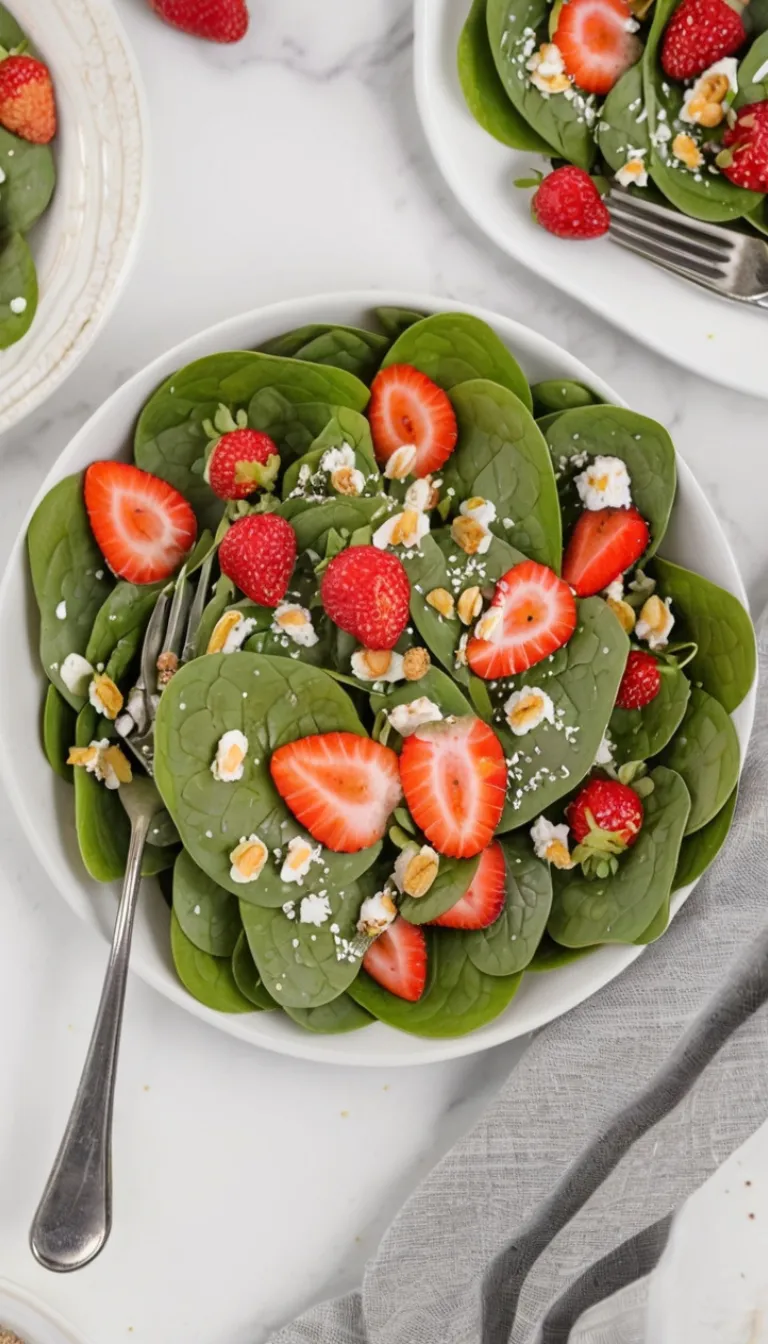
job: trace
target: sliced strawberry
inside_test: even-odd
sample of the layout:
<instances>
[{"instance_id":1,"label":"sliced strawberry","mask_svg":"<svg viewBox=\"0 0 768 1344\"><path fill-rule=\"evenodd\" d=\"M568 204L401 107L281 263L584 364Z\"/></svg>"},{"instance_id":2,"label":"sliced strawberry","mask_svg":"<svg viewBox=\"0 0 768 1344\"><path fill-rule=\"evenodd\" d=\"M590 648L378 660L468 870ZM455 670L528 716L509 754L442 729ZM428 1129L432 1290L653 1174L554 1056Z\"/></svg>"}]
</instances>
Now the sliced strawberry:
<instances>
[{"instance_id":1,"label":"sliced strawberry","mask_svg":"<svg viewBox=\"0 0 768 1344\"><path fill-rule=\"evenodd\" d=\"M469 888L456 904L432 922L443 927L473 930L486 928L496 921L504 908L506 892L506 869L503 851L498 841L494 841L483 853L474 878Z\"/></svg>"},{"instance_id":2,"label":"sliced strawberry","mask_svg":"<svg viewBox=\"0 0 768 1344\"><path fill-rule=\"evenodd\" d=\"M378 373L372 384L368 414L376 457L379 465L384 466L395 451L405 445L414 444L416 455L408 473L420 478L438 470L450 456L456 444L458 430L455 413L447 394L423 373L409 365L401 364L387 367Z\"/></svg>"},{"instance_id":3,"label":"sliced strawberry","mask_svg":"<svg viewBox=\"0 0 768 1344\"><path fill-rule=\"evenodd\" d=\"M318 842L337 852L355 852L373 845L385 835L388 818L402 797L396 752L365 737L349 732L332 732L299 739L278 749L271 755L270 770L277 790L293 814Z\"/></svg>"},{"instance_id":4,"label":"sliced strawberry","mask_svg":"<svg viewBox=\"0 0 768 1344\"><path fill-rule=\"evenodd\" d=\"M648 526L636 508L606 508L594 511L585 510L577 521L566 550L563 565L563 578L575 591L579 597L586 597L600 592L638 561L649 544L650 536Z\"/></svg>"},{"instance_id":5,"label":"sliced strawberry","mask_svg":"<svg viewBox=\"0 0 768 1344\"><path fill-rule=\"evenodd\" d=\"M505 759L501 745L491 728L472 715L420 727L405 739L400 758L400 778L411 815L429 841L440 853L454 857L473 857L489 845L504 808L507 781Z\"/></svg>"},{"instance_id":6,"label":"sliced strawberry","mask_svg":"<svg viewBox=\"0 0 768 1344\"><path fill-rule=\"evenodd\" d=\"M194 512L182 495L165 481L130 464L113 461L100 461L92 464L85 472L84 494L90 525L97 543L110 569L118 576L136 584L147 584L163 580L171 576L195 543L197 528Z\"/></svg>"},{"instance_id":7,"label":"sliced strawberry","mask_svg":"<svg viewBox=\"0 0 768 1344\"><path fill-rule=\"evenodd\" d=\"M399 916L370 946L363 959L362 968L380 985L396 996L410 1002L417 1002L424 992L427 976L427 952L425 935L422 929Z\"/></svg>"},{"instance_id":8,"label":"sliced strawberry","mask_svg":"<svg viewBox=\"0 0 768 1344\"><path fill-rule=\"evenodd\" d=\"M575 601L568 585L549 568L533 561L524 561L507 571L497 583L491 607L502 609L502 619L492 639L470 638L467 648L468 664L476 675L487 680L517 674L540 662L567 642L575 629L577 617Z\"/></svg>"},{"instance_id":9,"label":"sliced strawberry","mask_svg":"<svg viewBox=\"0 0 768 1344\"><path fill-rule=\"evenodd\" d=\"M632 30L633 16L627 0L565 0L561 8L554 40L562 55L566 71L580 88L587 92L604 95L610 91L623 73L639 59L643 47Z\"/></svg>"}]
</instances>

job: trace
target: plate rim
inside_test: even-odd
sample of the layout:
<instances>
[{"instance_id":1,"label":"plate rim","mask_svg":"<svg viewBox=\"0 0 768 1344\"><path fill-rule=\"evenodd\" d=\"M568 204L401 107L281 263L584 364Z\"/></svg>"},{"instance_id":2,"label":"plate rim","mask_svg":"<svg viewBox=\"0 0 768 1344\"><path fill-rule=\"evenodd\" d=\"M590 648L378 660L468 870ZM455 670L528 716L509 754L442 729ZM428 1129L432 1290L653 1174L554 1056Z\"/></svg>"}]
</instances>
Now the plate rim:
<instances>
[{"instance_id":1,"label":"plate rim","mask_svg":"<svg viewBox=\"0 0 768 1344\"><path fill-rule=\"evenodd\" d=\"M529 355L536 350L544 357L566 359L576 376L618 405L626 405L624 399L580 360L527 325L481 306L408 290L342 290L302 296L247 310L193 333L137 371L96 409L54 462L36 492L15 537L0 584L0 615L19 575L19 564L23 582L26 533L35 508L46 492L66 474L81 445L93 437L123 399L129 402L134 391L151 378L155 386L181 362L200 357L189 350L197 344L225 340L232 328L268 322L290 326L306 321L308 308L369 310L382 305L406 307L427 312L454 311L471 313L506 333L505 341L518 337ZM131 969L170 1001L228 1035L291 1057L340 1065L383 1067L415 1066L476 1054L539 1029L599 991L641 955L646 948L609 945L588 959L593 968L607 963L607 969L595 974L588 987L567 996L554 1012L540 1014L534 1020L515 1028L514 999L505 1013L476 1032L461 1037L417 1038L376 1023L365 1032L385 1031L369 1056L324 1046L327 1039L342 1041L358 1036L328 1038L297 1031L277 1040L246 1029L238 1015L217 1013L196 1001L169 975L133 956ZM53 887L75 914L106 940L106 934L86 893L79 902L70 896L69 888L79 885L71 870L65 883L47 846L40 852L34 816L18 786L18 772L4 735L0 733L0 779L21 827ZM722 543L736 579L736 594L748 609L746 592L736 559L713 509L690 467L677 453L678 473ZM737 726L743 760L753 727L757 680L739 708L744 726ZM676 914L696 883L675 894L672 913ZM404 1039L411 1044L405 1056L397 1048ZM251 1026L259 1024L247 1014Z\"/></svg>"}]
</instances>

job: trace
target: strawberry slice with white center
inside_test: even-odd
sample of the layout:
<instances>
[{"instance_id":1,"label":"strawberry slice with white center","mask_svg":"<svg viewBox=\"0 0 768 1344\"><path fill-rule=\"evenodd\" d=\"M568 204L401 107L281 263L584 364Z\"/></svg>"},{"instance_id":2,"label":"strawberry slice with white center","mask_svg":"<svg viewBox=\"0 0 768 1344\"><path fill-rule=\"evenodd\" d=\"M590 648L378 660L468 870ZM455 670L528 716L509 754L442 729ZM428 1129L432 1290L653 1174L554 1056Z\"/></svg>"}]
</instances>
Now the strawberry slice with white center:
<instances>
[{"instance_id":1,"label":"strawberry slice with white center","mask_svg":"<svg viewBox=\"0 0 768 1344\"><path fill-rule=\"evenodd\" d=\"M457 929L476 930L488 927L498 919L504 907L506 895L506 868L503 850L498 841L494 841L483 853L471 885L457 903L432 922L439 926Z\"/></svg>"},{"instance_id":2,"label":"strawberry slice with white center","mask_svg":"<svg viewBox=\"0 0 768 1344\"><path fill-rule=\"evenodd\" d=\"M456 444L458 431L455 413L446 392L424 374L410 365L396 364L381 370L372 383L370 400L367 412L377 461L383 468L397 450L409 445L414 446L415 454L407 465L407 474L420 478L439 470L450 456Z\"/></svg>"},{"instance_id":3,"label":"strawberry slice with white center","mask_svg":"<svg viewBox=\"0 0 768 1344\"><path fill-rule=\"evenodd\" d=\"M400 779L411 815L432 846L442 854L453 857L473 857L488 846L501 817L505 802L507 780L505 759L502 747L492 729L475 716L463 717L421 727L405 739L400 758Z\"/></svg>"},{"instance_id":4,"label":"strawberry slice with white center","mask_svg":"<svg viewBox=\"0 0 768 1344\"><path fill-rule=\"evenodd\" d=\"M600 593L638 561L650 543L649 527L636 508L606 508L594 511L585 510L578 519L567 546L563 563L563 577L581 598Z\"/></svg>"},{"instance_id":5,"label":"strawberry slice with white center","mask_svg":"<svg viewBox=\"0 0 768 1344\"><path fill-rule=\"evenodd\" d=\"M194 512L182 495L165 481L130 464L113 461L100 461L92 464L85 472L84 497L92 532L109 568L119 577L139 585L165 580L173 574L194 544L198 532Z\"/></svg>"},{"instance_id":6,"label":"strawberry slice with white center","mask_svg":"<svg viewBox=\"0 0 768 1344\"><path fill-rule=\"evenodd\" d=\"M425 936L422 928L410 924L399 916L386 931L377 937L364 956L362 964L364 970L380 985L396 996L410 1002L417 1002L424 992L427 976L427 952Z\"/></svg>"},{"instance_id":7,"label":"strawberry slice with white center","mask_svg":"<svg viewBox=\"0 0 768 1344\"><path fill-rule=\"evenodd\" d=\"M627 0L565 0L561 8L554 40L562 55L566 70L580 88L588 93L607 94L625 71L639 59L643 47L634 34L636 23Z\"/></svg>"},{"instance_id":8,"label":"strawberry slice with white center","mask_svg":"<svg viewBox=\"0 0 768 1344\"><path fill-rule=\"evenodd\" d=\"M402 797L396 752L374 741L350 732L330 732L300 739L279 748L271 755L270 770L277 790L293 814L318 842L335 852L356 852L372 845L384 837L389 817Z\"/></svg>"},{"instance_id":9,"label":"strawberry slice with white center","mask_svg":"<svg viewBox=\"0 0 768 1344\"><path fill-rule=\"evenodd\" d=\"M470 668L479 677L488 680L517 674L536 664L567 643L575 629L577 617L576 604L569 586L549 568L533 561L524 561L507 571L497 583L490 610L501 609L502 617L489 639L471 638L467 646L467 657ZM484 627L488 624L486 612Z\"/></svg>"}]
</instances>

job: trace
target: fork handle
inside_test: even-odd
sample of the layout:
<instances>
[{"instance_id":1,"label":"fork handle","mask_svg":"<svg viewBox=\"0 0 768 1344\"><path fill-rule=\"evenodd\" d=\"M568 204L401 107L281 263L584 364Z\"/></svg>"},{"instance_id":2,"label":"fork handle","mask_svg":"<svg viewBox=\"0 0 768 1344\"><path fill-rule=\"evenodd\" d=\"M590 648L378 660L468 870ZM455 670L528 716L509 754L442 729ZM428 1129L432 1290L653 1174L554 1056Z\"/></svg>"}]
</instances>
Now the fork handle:
<instances>
[{"instance_id":1,"label":"fork handle","mask_svg":"<svg viewBox=\"0 0 768 1344\"><path fill-rule=\"evenodd\" d=\"M114 929L111 952L94 1028L73 1108L58 1152L31 1227L30 1246L41 1266L56 1272L69 1272L83 1267L97 1256L108 1240L112 1219L111 1140L114 1091L133 923L140 885L142 859L150 824L150 816L140 815L133 821L125 877Z\"/></svg>"}]
</instances>

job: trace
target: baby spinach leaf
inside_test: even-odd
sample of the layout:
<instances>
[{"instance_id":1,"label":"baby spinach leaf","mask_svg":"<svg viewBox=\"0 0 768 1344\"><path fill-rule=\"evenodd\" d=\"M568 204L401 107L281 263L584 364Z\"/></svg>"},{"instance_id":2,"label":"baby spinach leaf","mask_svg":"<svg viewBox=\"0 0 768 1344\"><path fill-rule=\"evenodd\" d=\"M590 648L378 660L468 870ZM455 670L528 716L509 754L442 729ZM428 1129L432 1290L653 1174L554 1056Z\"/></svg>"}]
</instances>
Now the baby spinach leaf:
<instances>
[{"instance_id":1,"label":"baby spinach leaf","mask_svg":"<svg viewBox=\"0 0 768 1344\"><path fill-rule=\"evenodd\" d=\"M417 1036L442 1038L465 1035L499 1016L510 1003L519 986L521 976L502 977L486 975L475 967L454 930L426 929L429 965L427 983L421 999L413 1004L399 998L387 991L363 971L349 988L350 996L375 1017L388 1025Z\"/></svg>"},{"instance_id":2,"label":"baby spinach leaf","mask_svg":"<svg viewBox=\"0 0 768 1344\"><path fill-rule=\"evenodd\" d=\"M656 556L654 568L660 594L672 599L672 610L676 617L675 637L689 639L697 645L697 652L687 667L689 678L719 700L730 714L741 702L753 684L756 667L756 646L754 630L749 614L735 596L712 582L665 559Z\"/></svg>"},{"instance_id":3,"label":"baby spinach leaf","mask_svg":"<svg viewBox=\"0 0 768 1344\"><path fill-rule=\"evenodd\" d=\"M355 928L363 898L369 889L350 880L343 889L327 890L332 915L320 926L302 922L298 911L293 919L280 909L269 909L241 901L241 917L250 949L262 980L271 997L281 1006L306 1009L317 1008L329 1003L346 990L360 970L360 959L347 949L355 934Z\"/></svg>"},{"instance_id":4,"label":"baby spinach leaf","mask_svg":"<svg viewBox=\"0 0 768 1344\"><path fill-rule=\"evenodd\" d=\"M763 32L756 39L739 65L737 73L738 90L734 99L734 105L737 109L755 102L761 102L768 99L768 73L765 68L768 57L768 32ZM754 83L757 74L761 74L760 82Z\"/></svg>"},{"instance_id":5,"label":"baby spinach leaf","mask_svg":"<svg viewBox=\"0 0 768 1344\"><path fill-rule=\"evenodd\" d=\"M86 648L85 657L95 668L100 664L108 668L108 675L117 683L126 673L141 644L146 627L163 585L162 583L140 586L122 580L117 582L98 611Z\"/></svg>"},{"instance_id":6,"label":"baby spinach leaf","mask_svg":"<svg viewBox=\"0 0 768 1344\"><path fill-rule=\"evenodd\" d=\"M659 663L661 686L658 695L643 708L630 710L615 708L610 719L608 734L614 746L614 761L617 766L632 761L645 761L659 753L673 737L683 719L691 692L690 682L675 663Z\"/></svg>"},{"instance_id":7,"label":"baby spinach leaf","mask_svg":"<svg viewBox=\"0 0 768 1344\"><path fill-rule=\"evenodd\" d=\"M217 957L230 957L234 951L242 926L237 899L219 886L197 866L183 849L176 859L173 872L173 910L185 935L200 950Z\"/></svg>"},{"instance_id":8,"label":"baby spinach leaf","mask_svg":"<svg viewBox=\"0 0 768 1344\"><path fill-rule=\"evenodd\" d=\"M240 992L254 1007L263 1011L275 1011L278 1007L263 985L250 951L244 930L241 929L232 956L232 970L235 982Z\"/></svg>"},{"instance_id":9,"label":"baby spinach leaf","mask_svg":"<svg viewBox=\"0 0 768 1344\"><path fill-rule=\"evenodd\" d=\"M395 339L410 326L422 320L426 314L394 306L380 306L373 310L380 325L387 336Z\"/></svg>"},{"instance_id":10,"label":"baby spinach leaf","mask_svg":"<svg viewBox=\"0 0 768 1344\"><path fill-rule=\"evenodd\" d=\"M596 138L601 152L609 167L616 173L628 162L630 150L644 150L646 167L651 148L647 118L644 114L645 102L642 63L638 62L623 74L609 93L602 107L596 130ZM637 190L641 194L647 192L648 187Z\"/></svg>"},{"instance_id":11,"label":"baby spinach leaf","mask_svg":"<svg viewBox=\"0 0 768 1344\"><path fill-rule=\"evenodd\" d=\"M38 299L38 284L33 256L22 233L14 232L6 236L0 250L0 349L8 348L21 339L29 330L36 314ZM17 307L22 301L25 306L19 312Z\"/></svg>"},{"instance_id":12,"label":"baby spinach leaf","mask_svg":"<svg viewBox=\"0 0 768 1344\"><path fill-rule=\"evenodd\" d=\"M199 657L206 653L207 647L214 629L221 616L231 604L235 593L234 583L226 576L222 574L216 582L213 594L204 609L198 630L195 645L195 656Z\"/></svg>"},{"instance_id":13,"label":"baby spinach leaf","mask_svg":"<svg viewBox=\"0 0 768 1344\"><path fill-rule=\"evenodd\" d=\"M0 128L0 167L4 174L0 196L0 233L26 233L47 208L51 200L56 178L53 155L50 146L34 144L15 135L4 128Z\"/></svg>"},{"instance_id":14,"label":"baby spinach leaf","mask_svg":"<svg viewBox=\"0 0 768 1344\"><path fill-rule=\"evenodd\" d=\"M27 49L29 44L25 33L14 17L4 5L0 5L0 43L8 50L22 45Z\"/></svg>"},{"instance_id":15,"label":"baby spinach leaf","mask_svg":"<svg viewBox=\"0 0 768 1344\"><path fill-rule=\"evenodd\" d=\"M507 94L524 119L557 155L589 171L595 158L595 146L592 127L595 117L594 97L586 98L577 92L573 99L566 99L564 94L543 95L531 82L526 66L527 59L541 43L549 40L548 28L549 6L546 0L526 0L511 7L510 0L488 0L487 23L491 50L497 70ZM536 33L535 39L529 35L532 29Z\"/></svg>"},{"instance_id":16,"label":"baby spinach leaf","mask_svg":"<svg viewBox=\"0 0 768 1344\"><path fill-rule=\"evenodd\" d=\"M124 876L130 839L130 823L120 801L118 790L111 790L80 766L74 770L75 804L75 824L81 856L87 871L97 882L119 881ZM100 719L96 711L89 703L78 714L75 731L75 745L83 747L113 733L112 726ZM175 856L173 850L146 844L142 866L142 876L152 876L173 865Z\"/></svg>"},{"instance_id":17,"label":"baby spinach leaf","mask_svg":"<svg viewBox=\"0 0 768 1344\"><path fill-rule=\"evenodd\" d=\"M561 411L579 408L588 405L601 403L601 398L584 384L570 379L553 379L541 381L531 386L533 402L533 412L537 420L545 415Z\"/></svg>"},{"instance_id":18,"label":"baby spinach leaf","mask_svg":"<svg viewBox=\"0 0 768 1344\"><path fill-rule=\"evenodd\" d=\"M485 929L463 932L460 936L470 959L479 971L494 976L509 976L524 970L531 960L543 936L552 903L552 883L548 865L535 857L527 840L519 835L512 835L501 841L506 867L506 895L504 909L495 922Z\"/></svg>"},{"instance_id":19,"label":"baby spinach leaf","mask_svg":"<svg viewBox=\"0 0 768 1344\"><path fill-rule=\"evenodd\" d=\"M289 465L284 473L282 483L282 499L287 500L295 489L300 488L299 477L302 467L310 467L310 479L304 489L307 497L314 499L318 494L336 498L336 492L331 484L329 474L320 471L321 460L328 449L349 445L355 451L355 467L362 471L366 479L364 494L371 495L381 490L382 486L380 474L375 460L368 422L364 417L347 411L346 421L354 415L358 423L356 441L351 444L349 434L335 417L331 418L322 431L313 441L308 451Z\"/></svg>"},{"instance_id":20,"label":"baby spinach leaf","mask_svg":"<svg viewBox=\"0 0 768 1344\"><path fill-rule=\"evenodd\" d=\"M83 705L83 698L74 695L61 680L60 667L67 655L72 652L84 654L95 619L113 584L91 532L83 499L81 475L72 475L56 484L38 505L29 527L27 541L33 588L40 613L40 655L44 671L68 703L77 710Z\"/></svg>"},{"instance_id":21,"label":"baby spinach leaf","mask_svg":"<svg viewBox=\"0 0 768 1344\"><path fill-rule=\"evenodd\" d=\"M302 737L335 730L366 735L347 693L326 673L292 660L242 652L230 655L210 655L192 661L180 669L162 694L155 725L155 780L192 860L208 875L243 902L275 907L311 892L313 880L333 894L367 870L379 855L381 844L350 855L324 850L302 886L280 880L283 851L292 837L305 833L277 793L268 768L272 753L278 747ZM250 743L242 780L224 784L213 779L210 766L223 733L236 728L243 732ZM256 881L244 885L231 881L229 855L243 836L259 835L272 855Z\"/></svg>"},{"instance_id":22,"label":"baby spinach leaf","mask_svg":"<svg viewBox=\"0 0 768 1344\"><path fill-rule=\"evenodd\" d=\"M399 909L402 916L411 924L422 924L429 923L455 905L467 892L475 876L479 863L479 856L469 859L453 859L442 856L440 860L438 874L432 886L424 897L416 898L405 895L399 900Z\"/></svg>"},{"instance_id":23,"label":"baby spinach leaf","mask_svg":"<svg viewBox=\"0 0 768 1344\"><path fill-rule=\"evenodd\" d=\"M468 108L480 126L502 143L515 149L548 154L551 148L532 128L508 98L498 73L490 47L486 17L486 0L474 0L459 40L457 58L459 80Z\"/></svg>"},{"instance_id":24,"label":"baby spinach leaf","mask_svg":"<svg viewBox=\"0 0 768 1344\"><path fill-rule=\"evenodd\" d=\"M441 313L427 317L407 328L390 348L382 363L382 368L404 363L419 369L447 392L458 384L477 379L483 379L500 384L515 394L529 411L532 404L529 386L520 366L494 331L482 320L465 313Z\"/></svg>"},{"instance_id":25,"label":"baby spinach leaf","mask_svg":"<svg viewBox=\"0 0 768 1344\"><path fill-rule=\"evenodd\" d=\"M679 0L656 0L653 19L643 58L643 80L651 151L649 161L650 174L657 187L674 206L691 217L713 222L724 222L741 217L754 209L759 198L755 192L735 186L720 172L710 173L707 168L693 172L671 154L671 146L676 132L692 129L679 119L684 97L684 86L680 83L666 80L659 58L659 50L665 28ZM659 140L659 125L667 126L671 132L670 139Z\"/></svg>"},{"instance_id":26,"label":"baby spinach leaf","mask_svg":"<svg viewBox=\"0 0 768 1344\"><path fill-rule=\"evenodd\" d=\"M388 503L382 496L368 497L339 496L324 502L318 503L289 518L296 534L299 554L310 549L322 557L331 530L350 534L355 530L368 524L379 524L388 513ZM285 516L286 509L283 505L280 510Z\"/></svg>"},{"instance_id":27,"label":"baby spinach leaf","mask_svg":"<svg viewBox=\"0 0 768 1344\"><path fill-rule=\"evenodd\" d=\"M410 703L414 700L423 697L428 698L442 710L444 718L453 715L460 716L472 713L471 704L452 678L435 666L431 666L425 676L417 681L400 683L394 686L386 693L375 692L370 695L370 707L375 716L382 708L389 711L398 705Z\"/></svg>"},{"instance_id":28,"label":"baby spinach leaf","mask_svg":"<svg viewBox=\"0 0 768 1344\"><path fill-rule=\"evenodd\" d=\"M333 405L323 401L292 402L280 389L262 388L251 400L248 408L249 424L266 433L276 442L284 463L311 450L313 444L333 420L338 424L346 442L355 448L370 445L370 432L367 420L358 411L342 405Z\"/></svg>"},{"instance_id":29,"label":"baby spinach leaf","mask_svg":"<svg viewBox=\"0 0 768 1344\"><path fill-rule=\"evenodd\" d=\"M527 972L539 973L558 969L582 958L597 950L597 947L572 948L563 947L556 943L545 933L532 959L526 968Z\"/></svg>"},{"instance_id":30,"label":"baby spinach leaf","mask_svg":"<svg viewBox=\"0 0 768 1344\"><path fill-rule=\"evenodd\" d=\"M377 371L390 343L389 338L373 331L349 326L325 324L309 324L268 341L260 348L263 352L335 367L348 371L364 382L369 384Z\"/></svg>"},{"instance_id":31,"label":"baby spinach leaf","mask_svg":"<svg viewBox=\"0 0 768 1344\"><path fill-rule=\"evenodd\" d=\"M197 948L183 931L176 916L172 912L170 928L171 951L177 975L185 988L195 999L212 1009L223 1012L238 1013L254 1011L254 1006L240 991L235 983L230 957L215 957Z\"/></svg>"},{"instance_id":32,"label":"baby spinach leaf","mask_svg":"<svg viewBox=\"0 0 768 1344\"><path fill-rule=\"evenodd\" d=\"M53 684L48 686L44 702L42 726L43 734L43 743L46 757L54 772L69 783L73 783L73 768L66 764L69 749L75 742L76 713Z\"/></svg>"},{"instance_id":33,"label":"baby spinach leaf","mask_svg":"<svg viewBox=\"0 0 768 1344\"><path fill-rule=\"evenodd\" d=\"M718 701L701 689L694 687L678 733L671 741L662 758L664 765L681 775L691 796L691 805L685 834L697 832L719 812L735 788L738 780L740 756L738 736L728 713Z\"/></svg>"},{"instance_id":34,"label":"baby spinach leaf","mask_svg":"<svg viewBox=\"0 0 768 1344\"><path fill-rule=\"evenodd\" d=\"M503 746L508 763L508 794L499 832L510 831L531 821L562 796L570 792L589 771L610 718L627 657L628 640L612 611L600 598L592 597L578 603L578 622L574 634L564 648L522 674L497 685L488 683L495 710L493 726ZM524 686L536 686L550 696L554 705L555 723L544 722L523 736L514 736L507 727L503 705L511 692Z\"/></svg>"},{"instance_id":35,"label":"baby spinach leaf","mask_svg":"<svg viewBox=\"0 0 768 1344\"><path fill-rule=\"evenodd\" d=\"M286 1007L285 1012L291 1019L308 1031L325 1034L340 1034L358 1030L370 1025L374 1019L346 993L342 993L339 997L327 1004L309 1009Z\"/></svg>"},{"instance_id":36,"label":"baby spinach leaf","mask_svg":"<svg viewBox=\"0 0 768 1344\"><path fill-rule=\"evenodd\" d=\"M479 379L453 386L451 396L459 428L458 445L443 471L443 491L453 490L456 510L460 502L476 495L493 501L498 515L493 529L528 557L559 571L561 558L561 524L557 486L546 442L530 413L514 393L496 383Z\"/></svg>"},{"instance_id":37,"label":"baby spinach leaf","mask_svg":"<svg viewBox=\"0 0 768 1344\"><path fill-rule=\"evenodd\" d=\"M734 788L733 792L718 813L707 823L696 832L683 838L673 884L673 892L697 880L711 864L725 841L729 832L736 806L738 789Z\"/></svg>"},{"instance_id":38,"label":"baby spinach leaf","mask_svg":"<svg viewBox=\"0 0 768 1344\"><path fill-rule=\"evenodd\" d=\"M655 788L644 800L644 823L635 844L620 857L618 873L607 879L587 880L578 868L568 871L553 869L554 897L548 932L555 941L568 947L585 947L600 943L631 943L641 936L667 898L671 888L690 805L689 795L681 775L659 765L650 775Z\"/></svg>"},{"instance_id":39,"label":"baby spinach leaf","mask_svg":"<svg viewBox=\"0 0 768 1344\"><path fill-rule=\"evenodd\" d=\"M599 405L564 412L547 430L547 440L556 472L561 473L559 485L565 511L570 516L582 510L572 478L580 468L575 466L573 459L580 460L583 454L613 456L625 461L631 480L632 501L650 526L651 540L646 556L654 553L664 536L675 497L676 485L675 449L667 431L657 422L621 407Z\"/></svg>"},{"instance_id":40,"label":"baby spinach leaf","mask_svg":"<svg viewBox=\"0 0 768 1344\"><path fill-rule=\"evenodd\" d=\"M209 442L202 422L212 419L221 403L233 411L249 407L249 423L256 428L265 428L250 417L250 405L256 394L266 389L290 406L319 402L362 410L368 401L369 391L357 378L343 370L256 352L244 351L211 355L190 364L167 379L145 405L137 425L134 448L136 464L168 481L183 493L195 509L201 524L216 527L223 507L204 480L202 472ZM319 432L330 416L326 412L315 433Z\"/></svg>"},{"instance_id":41,"label":"baby spinach leaf","mask_svg":"<svg viewBox=\"0 0 768 1344\"><path fill-rule=\"evenodd\" d=\"M273 624L275 611L247 601L232 606L245 617L256 621L256 628L242 646L246 651L301 661L305 665L327 667L332 660L334 627L320 606L311 607L317 593L317 580L307 553L302 553L285 599L309 609L318 642L308 647L301 647L285 633Z\"/></svg>"}]
</instances>

